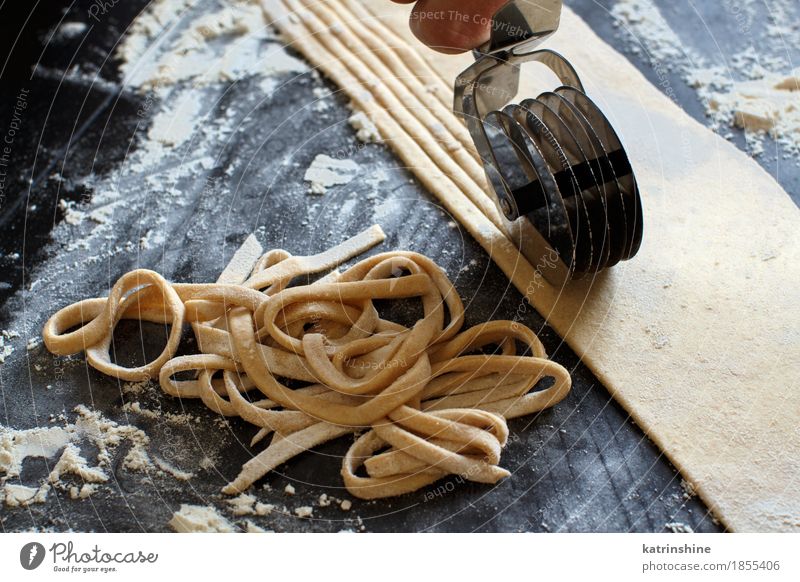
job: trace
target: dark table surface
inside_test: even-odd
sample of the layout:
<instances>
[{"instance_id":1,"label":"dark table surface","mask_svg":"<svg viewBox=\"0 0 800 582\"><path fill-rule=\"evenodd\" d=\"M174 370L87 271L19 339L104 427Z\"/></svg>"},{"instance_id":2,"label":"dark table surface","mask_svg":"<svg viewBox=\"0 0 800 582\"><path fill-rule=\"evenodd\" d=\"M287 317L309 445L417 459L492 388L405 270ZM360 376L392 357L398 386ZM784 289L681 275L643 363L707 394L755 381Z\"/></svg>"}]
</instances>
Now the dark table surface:
<instances>
[{"instance_id":1,"label":"dark table surface","mask_svg":"<svg viewBox=\"0 0 800 582\"><path fill-rule=\"evenodd\" d=\"M336 89L326 80L302 74L266 100L251 79L204 90L211 108L206 121L233 116L239 128L214 150L214 161L176 179L179 205L133 170L118 171L135 151L138 133L146 131L152 115L141 115L143 96L120 86L115 62L107 57L124 30L146 1L120 3L83 37L62 44L47 42L52 26L61 16L61 7L37 4L3 70L1 125L11 119L14 95L27 88L30 103L13 146L13 159L1 209L0 328L19 332L15 350L0 367L1 424L17 429L48 426L51 414L73 420L76 405L86 403L110 419L141 426L151 438L150 456L174 459L180 468L197 473L188 483L164 474L129 471L121 462L127 447L114 451L112 481L89 499L74 501L64 491L52 491L46 503L0 512L2 531L37 529L89 531L165 531L172 513L184 503L212 505L238 525L219 489L255 451L247 444L256 430L237 419L223 423L198 401L182 401L161 395L155 386L134 397L143 408L194 415L202 422L189 425L170 424L164 417L126 414L121 407L132 399L118 383L85 366L81 355L63 362L40 347L25 350L27 338L37 336L44 320L57 307L107 289L116 277L135 267L153 268L174 281L210 281L248 234L254 231L265 248L283 247L296 254L320 251L377 220L389 236L379 250L406 248L428 254L447 270L467 305L468 323L516 316L540 334L550 356L571 370L574 388L568 398L550 411L510 422L513 437L501 461L514 475L494 487L446 480L412 495L368 503L356 500L349 514L333 506L315 508L313 519L294 518L291 508L314 504L322 493L348 499L339 478L340 458L350 442L345 438L300 456L259 482L253 492L261 501L280 507L270 516L248 518L263 528L281 531L515 531L665 531L671 523L682 523L698 531L721 531L701 501L687 494L675 469L541 317L528 307L520 317L521 297L483 252L383 145L356 146L345 98L337 94L324 114L314 109L315 88ZM114 175L126 203L115 211L114 227L87 246L79 244L95 226L90 219L65 231L59 200L91 204ZM363 178L314 198L306 194L302 174L317 154L347 150L364 178L385 172L382 184ZM160 349L132 323L123 322L115 335L116 349L132 362ZM590 0L568 1L611 45L624 46L604 5ZM797 198L798 166L765 156L758 160ZM17 483L35 486L46 476L55 459L28 459ZM677 76L672 81L682 105L699 120L704 116L695 93ZM696 19L691 3L658 1L669 19ZM709 18L708 37L728 35L732 24L703 4ZM165 155L161 171L191 163L191 147ZM156 226L171 234L163 244L142 248L136 241ZM61 74L77 64L92 77L99 70L103 84ZM87 22L87 2L74 2L69 19ZM5 39L25 21L1 18ZM652 63L642 56L630 57L653 80ZM704 34L698 32L696 51L714 49ZM282 127L277 139L263 140L264 128ZM61 390L48 389L58 368ZM291 482L298 492L289 498L282 491ZM215 461L198 469L202 457ZM280 164L287 151L293 163Z\"/></svg>"}]
</instances>

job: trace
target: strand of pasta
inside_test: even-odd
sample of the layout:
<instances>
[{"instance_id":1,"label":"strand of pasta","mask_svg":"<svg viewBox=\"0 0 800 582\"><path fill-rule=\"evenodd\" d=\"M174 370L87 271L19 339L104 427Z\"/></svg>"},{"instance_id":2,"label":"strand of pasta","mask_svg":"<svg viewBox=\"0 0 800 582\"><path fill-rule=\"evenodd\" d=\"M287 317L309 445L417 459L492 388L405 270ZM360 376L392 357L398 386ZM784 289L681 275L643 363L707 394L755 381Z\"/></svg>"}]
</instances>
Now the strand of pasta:
<instances>
[{"instance_id":1,"label":"strand of pasta","mask_svg":"<svg viewBox=\"0 0 800 582\"><path fill-rule=\"evenodd\" d=\"M130 381L157 378L164 393L181 398L199 398L209 409L226 416L237 416L259 428L253 444L272 434L271 444L244 465L239 475L222 490L228 494L240 492L293 456L330 440L365 429L343 459L342 478L352 495L363 498L385 497L412 491L451 473L476 482L494 483L510 474L498 464L508 436L507 419L541 410L563 399L571 387L567 370L549 360L536 335L522 324L497 320L463 330L464 306L446 274L432 260L413 252L381 253L365 259L342 272L335 271L308 285L291 285L298 277L329 270L384 240L380 227L374 227L327 251L308 257L294 257L282 250L269 251L258 258L252 241L233 257L237 268L227 268L215 284L172 284L153 271L140 269L121 276L106 298L83 300L57 311L44 326L43 339L50 352L63 355L85 351L88 363L105 374ZM140 366L125 367L111 361L110 350L115 325L124 318L171 325L167 345L155 359ZM412 298L422 303L422 317L410 326L382 318L373 302ZM200 353L176 357L183 323L191 323ZM550 388L536 388L543 377L553 378ZM292 387L292 382L306 382L306 387ZM189 372L192 379L175 379Z\"/></svg>"}]
</instances>

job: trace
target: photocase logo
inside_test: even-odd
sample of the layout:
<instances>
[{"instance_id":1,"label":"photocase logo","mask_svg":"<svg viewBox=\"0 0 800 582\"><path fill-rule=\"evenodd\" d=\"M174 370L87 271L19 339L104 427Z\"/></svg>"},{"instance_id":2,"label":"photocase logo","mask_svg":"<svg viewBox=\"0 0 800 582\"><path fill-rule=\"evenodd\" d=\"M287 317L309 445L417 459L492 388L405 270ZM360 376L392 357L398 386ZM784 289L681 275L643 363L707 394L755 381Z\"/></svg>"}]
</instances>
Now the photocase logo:
<instances>
[{"instance_id":1,"label":"photocase logo","mask_svg":"<svg viewBox=\"0 0 800 582\"><path fill-rule=\"evenodd\" d=\"M37 542L30 542L23 546L20 552L20 562L23 568L27 570L33 570L40 566L45 557L45 549L43 545Z\"/></svg>"}]
</instances>

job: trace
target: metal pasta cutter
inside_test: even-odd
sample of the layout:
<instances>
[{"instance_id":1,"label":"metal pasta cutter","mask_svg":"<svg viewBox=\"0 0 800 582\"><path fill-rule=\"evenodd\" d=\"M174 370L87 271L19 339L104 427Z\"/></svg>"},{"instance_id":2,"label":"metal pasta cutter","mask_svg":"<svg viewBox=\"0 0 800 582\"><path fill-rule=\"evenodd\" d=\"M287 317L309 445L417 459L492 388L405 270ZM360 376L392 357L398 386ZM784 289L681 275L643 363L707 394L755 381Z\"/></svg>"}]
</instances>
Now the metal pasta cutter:
<instances>
[{"instance_id":1,"label":"metal pasta cutter","mask_svg":"<svg viewBox=\"0 0 800 582\"><path fill-rule=\"evenodd\" d=\"M463 118L480 156L496 203L506 220L509 233L528 260L552 284L561 286L570 279L590 275L636 255L642 239L642 207L636 180L620 139L599 107L586 95L576 71L563 56L548 49L533 50L556 31L560 18L562 0L512 0L499 9L493 17L490 40L473 52L477 61L458 76L455 85L454 111ZM518 92L521 63L537 62L549 68L560 80L561 86L516 104L511 102Z\"/></svg>"}]
</instances>

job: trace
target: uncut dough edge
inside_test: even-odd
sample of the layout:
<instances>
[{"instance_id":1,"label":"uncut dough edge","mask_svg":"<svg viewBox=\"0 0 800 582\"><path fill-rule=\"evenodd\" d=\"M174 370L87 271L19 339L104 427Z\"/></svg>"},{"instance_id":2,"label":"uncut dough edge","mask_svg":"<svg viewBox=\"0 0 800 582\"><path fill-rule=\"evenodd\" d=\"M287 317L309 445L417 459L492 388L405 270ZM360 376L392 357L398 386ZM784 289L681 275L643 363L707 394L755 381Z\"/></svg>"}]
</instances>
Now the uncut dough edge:
<instances>
[{"instance_id":1,"label":"uncut dough edge","mask_svg":"<svg viewBox=\"0 0 800 582\"><path fill-rule=\"evenodd\" d=\"M800 531L800 434L795 425L800 412L800 391L792 390L800 368L796 295L784 290L785 281L800 280L800 251L793 228L800 223L800 212L780 186L750 158L688 116L651 84L623 57L594 34L586 24L565 7L561 27L548 46L566 55L579 71L587 89L622 135L639 179L645 208L645 237L639 256L592 281L573 284L564 292L544 287L527 294L531 266L513 253L497 229L463 196L455 200L426 182L426 186L449 207L458 206L460 220L514 282L693 485L714 513L731 529L741 531ZM422 47L407 30L408 7L383 2L366 6L399 35L449 83L472 59L468 56L442 56ZM270 21L286 16L286 8L280 0L261 0ZM526 77L521 84L520 97L534 96L549 87L535 87ZM403 145L379 120L374 120L395 151ZM344 19L353 14L338 0L326 1ZM325 70L324 55L304 55ZM276 23L293 42L293 27ZM364 86L344 90L363 92ZM431 163L421 158L419 168Z\"/></svg>"}]
</instances>

